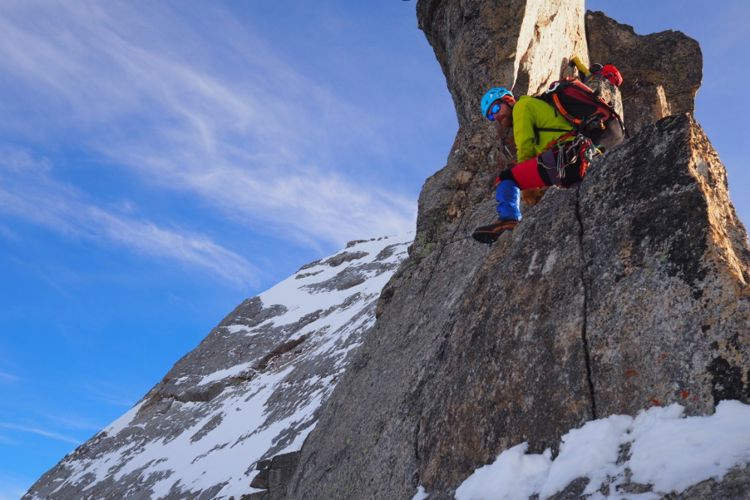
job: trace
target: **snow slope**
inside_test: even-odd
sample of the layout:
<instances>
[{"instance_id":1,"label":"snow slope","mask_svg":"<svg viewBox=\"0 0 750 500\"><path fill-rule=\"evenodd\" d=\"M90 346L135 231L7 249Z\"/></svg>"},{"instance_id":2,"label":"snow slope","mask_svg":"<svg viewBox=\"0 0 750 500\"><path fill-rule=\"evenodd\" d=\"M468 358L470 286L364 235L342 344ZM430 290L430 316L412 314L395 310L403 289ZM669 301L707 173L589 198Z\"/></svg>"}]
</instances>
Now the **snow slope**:
<instances>
[{"instance_id":1,"label":"snow slope","mask_svg":"<svg viewBox=\"0 0 750 500\"><path fill-rule=\"evenodd\" d=\"M32 487L26 498L226 498L249 493L257 462L278 454L298 450L316 422L318 410L330 393L375 319L375 306L381 290L405 257L412 235L399 238L388 237L350 243L346 250L303 267L294 275L256 297L242 303L196 349L180 360L162 381L139 404L65 458Z\"/></svg>"}]
</instances>

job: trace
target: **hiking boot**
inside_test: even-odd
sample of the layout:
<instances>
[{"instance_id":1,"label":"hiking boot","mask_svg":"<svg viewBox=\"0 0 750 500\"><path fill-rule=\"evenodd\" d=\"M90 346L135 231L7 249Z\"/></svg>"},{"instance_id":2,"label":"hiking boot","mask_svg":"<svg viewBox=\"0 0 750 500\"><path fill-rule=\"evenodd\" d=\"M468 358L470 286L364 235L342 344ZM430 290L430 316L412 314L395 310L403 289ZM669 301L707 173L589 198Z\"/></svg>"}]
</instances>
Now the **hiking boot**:
<instances>
[{"instance_id":1,"label":"hiking boot","mask_svg":"<svg viewBox=\"0 0 750 500\"><path fill-rule=\"evenodd\" d=\"M472 235L475 240L481 243L491 244L504 232L513 230L518 225L519 221L515 220L507 220L505 221L500 221L487 225L476 228Z\"/></svg>"}]
</instances>

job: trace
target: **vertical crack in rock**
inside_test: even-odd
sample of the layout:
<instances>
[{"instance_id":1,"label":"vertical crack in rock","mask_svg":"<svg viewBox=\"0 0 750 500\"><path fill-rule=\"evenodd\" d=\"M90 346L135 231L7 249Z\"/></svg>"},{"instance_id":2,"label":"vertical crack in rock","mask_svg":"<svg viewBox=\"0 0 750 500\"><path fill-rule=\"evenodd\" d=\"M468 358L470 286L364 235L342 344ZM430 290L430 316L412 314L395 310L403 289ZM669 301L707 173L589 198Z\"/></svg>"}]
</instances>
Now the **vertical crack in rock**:
<instances>
[{"instance_id":1,"label":"vertical crack in rock","mask_svg":"<svg viewBox=\"0 0 750 500\"><path fill-rule=\"evenodd\" d=\"M598 418L597 414L594 385L592 371L590 355L590 350L587 335L587 315L588 301L587 270L587 261L584 246L584 229L583 222L580 210L580 185L576 190L576 202L575 213L579 226L579 240L582 264L581 267L581 281L583 289L582 324L581 331L584 353L584 357L588 384L591 402L592 419L595 420Z\"/></svg>"},{"instance_id":2,"label":"vertical crack in rock","mask_svg":"<svg viewBox=\"0 0 750 500\"><path fill-rule=\"evenodd\" d=\"M419 419L416 424L414 434L414 452L416 460L419 461L421 457L420 458L419 447L419 435L421 428L421 419Z\"/></svg>"}]
</instances>

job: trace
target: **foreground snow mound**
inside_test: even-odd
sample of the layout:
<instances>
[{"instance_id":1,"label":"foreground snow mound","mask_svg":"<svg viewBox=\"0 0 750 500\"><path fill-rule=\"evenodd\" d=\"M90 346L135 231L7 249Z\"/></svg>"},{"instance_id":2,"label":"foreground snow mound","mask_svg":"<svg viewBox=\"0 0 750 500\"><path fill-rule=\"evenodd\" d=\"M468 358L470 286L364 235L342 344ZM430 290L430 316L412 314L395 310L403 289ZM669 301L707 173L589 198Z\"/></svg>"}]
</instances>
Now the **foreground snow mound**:
<instances>
[{"instance_id":1,"label":"foreground snow mound","mask_svg":"<svg viewBox=\"0 0 750 500\"><path fill-rule=\"evenodd\" d=\"M375 320L375 308L380 292L405 257L412 234L399 238L389 237L353 242L344 250L328 258L304 266L297 273L257 297L245 301L210 333L197 348L180 360L168 374L138 405L76 450L45 475L30 490L27 498L218 498L239 497L251 491L250 482L256 474L256 463L279 454L298 450L317 421L318 410L332 390Z\"/></svg>"},{"instance_id":2,"label":"foreground snow mound","mask_svg":"<svg viewBox=\"0 0 750 500\"><path fill-rule=\"evenodd\" d=\"M672 492L678 493L707 479L721 480L730 469L750 463L750 406L736 401L722 401L711 416L683 418L683 407L677 404L642 411L635 417L617 415L589 422L563 436L558 456L553 459L549 449L541 454L527 454L527 443L522 443L501 453L493 463L475 471L456 491L456 500L508 500L525 499L537 493L542 500L562 491L576 479L587 478L588 482L580 496L595 498L637 498L641 500L657 499ZM626 494L623 490L626 483L633 492L633 485L639 485L639 494Z\"/></svg>"}]
</instances>

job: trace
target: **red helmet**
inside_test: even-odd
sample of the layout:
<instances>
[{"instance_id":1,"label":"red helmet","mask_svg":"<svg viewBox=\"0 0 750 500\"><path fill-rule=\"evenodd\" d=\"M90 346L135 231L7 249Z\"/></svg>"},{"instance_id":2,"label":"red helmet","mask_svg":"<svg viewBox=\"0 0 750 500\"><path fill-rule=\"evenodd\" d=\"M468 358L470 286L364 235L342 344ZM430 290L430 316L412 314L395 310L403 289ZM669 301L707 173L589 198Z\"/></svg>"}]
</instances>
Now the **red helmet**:
<instances>
[{"instance_id":1,"label":"red helmet","mask_svg":"<svg viewBox=\"0 0 750 500\"><path fill-rule=\"evenodd\" d=\"M623 82L622 76L619 71L614 65L610 64L605 64L598 72L612 84L619 87Z\"/></svg>"}]
</instances>

